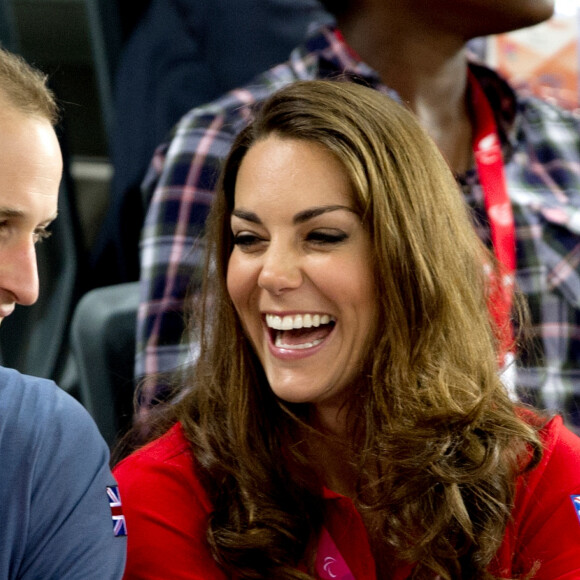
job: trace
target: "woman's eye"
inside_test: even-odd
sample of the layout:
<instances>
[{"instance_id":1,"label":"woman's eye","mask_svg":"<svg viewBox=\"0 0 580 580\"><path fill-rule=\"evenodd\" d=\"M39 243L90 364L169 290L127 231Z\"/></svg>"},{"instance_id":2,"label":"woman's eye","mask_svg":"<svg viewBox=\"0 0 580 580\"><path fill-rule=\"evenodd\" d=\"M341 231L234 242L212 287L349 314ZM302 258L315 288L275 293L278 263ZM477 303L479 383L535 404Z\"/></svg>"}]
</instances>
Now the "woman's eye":
<instances>
[{"instance_id":1,"label":"woman's eye","mask_svg":"<svg viewBox=\"0 0 580 580\"><path fill-rule=\"evenodd\" d=\"M233 242L234 246L238 246L244 249L248 249L253 247L260 243L263 240L256 235L244 233L240 234L234 235Z\"/></svg>"},{"instance_id":2,"label":"woman's eye","mask_svg":"<svg viewBox=\"0 0 580 580\"><path fill-rule=\"evenodd\" d=\"M337 244L342 242L348 238L347 234L343 232L336 232L312 231L307 236L307 241L322 245L327 244Z\"/></svg>"}]
</instances>

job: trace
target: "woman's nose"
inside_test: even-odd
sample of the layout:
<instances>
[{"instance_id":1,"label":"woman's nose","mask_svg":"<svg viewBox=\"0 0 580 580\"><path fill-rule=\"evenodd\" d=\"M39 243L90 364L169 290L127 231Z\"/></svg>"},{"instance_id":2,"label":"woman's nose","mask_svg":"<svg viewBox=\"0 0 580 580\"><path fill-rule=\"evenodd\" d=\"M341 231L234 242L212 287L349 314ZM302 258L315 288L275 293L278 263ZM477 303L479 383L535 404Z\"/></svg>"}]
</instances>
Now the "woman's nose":
<instances>
[{"instance_id":1,"label":"woman's nose","mask_svg":"<svg viewBox=\"0 0 580 580\"><path fill-rule=\"evenodd\" d=\"M258 280L258 285L262 288L273 294L279 294L284 291L297 288L302 284L303 276L300 263L300 259L293 250L284 246L275 244L271 244L263 256L263 262Z\"/></svg>"}]
</instances>

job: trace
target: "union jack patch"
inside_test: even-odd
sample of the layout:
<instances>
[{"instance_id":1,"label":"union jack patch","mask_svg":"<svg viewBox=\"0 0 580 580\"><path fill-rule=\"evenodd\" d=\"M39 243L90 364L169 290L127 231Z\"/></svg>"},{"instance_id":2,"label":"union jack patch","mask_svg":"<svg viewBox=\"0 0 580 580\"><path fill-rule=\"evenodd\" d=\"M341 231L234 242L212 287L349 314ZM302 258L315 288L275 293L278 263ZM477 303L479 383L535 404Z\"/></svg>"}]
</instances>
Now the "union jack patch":
<instances>
[{"instance_id":1,"label":"union jack patch","mask_svg":"<svg viewBox=\"0 0 580 580\"><path fill-rule=\"evenodd\" d=\"M571 499L577 515L580 521L580 495L570 495Z\"/></svg>"},{"instance_id":2,"label":"union jack patch","mask_svg":"<svg viewBox=\"0 0 580 580\"><path fill-rule=\"evenodd\" d=\"M112 517L113 529L113 533L115 537L127 536L126 524L122 509L122 505L118 486L107 486L107 494Z\"/></svg>"}]
</instances>

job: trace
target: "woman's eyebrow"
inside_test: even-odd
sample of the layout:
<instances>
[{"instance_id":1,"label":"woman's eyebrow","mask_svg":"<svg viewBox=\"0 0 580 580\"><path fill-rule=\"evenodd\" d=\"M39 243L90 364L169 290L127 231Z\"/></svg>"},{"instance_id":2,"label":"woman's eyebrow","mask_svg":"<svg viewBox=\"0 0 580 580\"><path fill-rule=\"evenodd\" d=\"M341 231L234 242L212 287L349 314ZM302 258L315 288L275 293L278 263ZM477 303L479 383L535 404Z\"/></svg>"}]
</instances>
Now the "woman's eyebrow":
<instances>
[{"instance_id":1,"label":"woman's eyebrow","mask_svg":"<svg viewBox=\"0 0 580 580\"><path fill-rule=\"evenodd\" d=\"M341 205L330 205L326 206L320 206L306 209L296 214L293 219L293 224L299 224L307 221L325 213L342 210L354 213L353 209L347 206ZM261 225L263 223L256 213L242 209L234 209L231 215L250 222Z\"/></svg>"},{"instance_id":2,"label":"woman's eyebrow","mask_svg":"<svg viewBox=\"0 0 580 580\"><path fill-rule=\"evenodd\" d=\"M307 221L325 213L342 210L354 213L353 209L347 206L341 205L331 205L327 206L323 206L310 208L302 211L298 213L294 216L293 223L296 224L303 223Z\"/></svg>"},{"instance_id":3,"label":"woman's eyebrow","mask_svg":"<svg viewBox=\"0 0 580 580\"><path fill-rule=\"evenodd\" d=\"M234 209L232 212L232 216L234 216L249 222L261 225L262 222L256 213L247 210L241 209Z\"/></svg>"}]
</instances>

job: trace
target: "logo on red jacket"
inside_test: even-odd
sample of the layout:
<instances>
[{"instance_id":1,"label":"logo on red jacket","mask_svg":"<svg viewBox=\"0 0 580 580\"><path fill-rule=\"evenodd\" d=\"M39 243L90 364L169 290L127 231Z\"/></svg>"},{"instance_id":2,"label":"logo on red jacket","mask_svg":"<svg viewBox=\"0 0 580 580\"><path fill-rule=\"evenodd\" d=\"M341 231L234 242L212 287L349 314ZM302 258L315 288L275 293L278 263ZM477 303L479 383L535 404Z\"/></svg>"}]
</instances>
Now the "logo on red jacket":
<instances>
[{"instance_id":1,"label":"logo on red jacket","mask_svg":"<svg viewBox=\"0 0 580 580\"><path fill-rule=\"evenodd\" d=\"M580 495L570 495L571 499L577 515L580 521Z\"/></svg>"},{"instance_id":2,"label":"logo on red jacket","mask_svg":"<svg viewBox=\"0 0 580 580\"><path fill-rule=\"evenodd\" d=\"M107 494L112 517L113 529L113 535L117 537L127 536L126 524L122 509L122 505L118 486L107 486Z\"/></svg>"}]
</instances>

